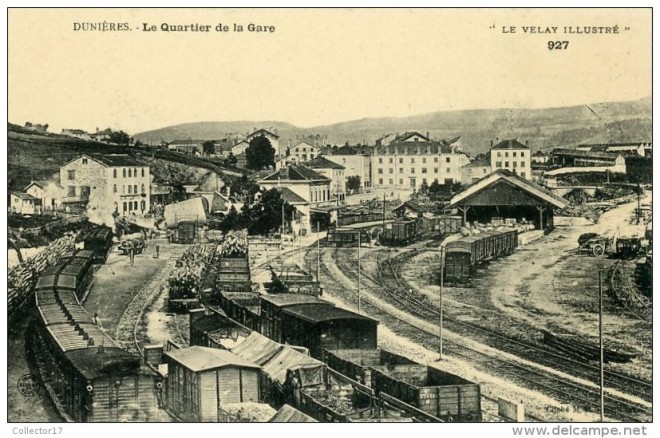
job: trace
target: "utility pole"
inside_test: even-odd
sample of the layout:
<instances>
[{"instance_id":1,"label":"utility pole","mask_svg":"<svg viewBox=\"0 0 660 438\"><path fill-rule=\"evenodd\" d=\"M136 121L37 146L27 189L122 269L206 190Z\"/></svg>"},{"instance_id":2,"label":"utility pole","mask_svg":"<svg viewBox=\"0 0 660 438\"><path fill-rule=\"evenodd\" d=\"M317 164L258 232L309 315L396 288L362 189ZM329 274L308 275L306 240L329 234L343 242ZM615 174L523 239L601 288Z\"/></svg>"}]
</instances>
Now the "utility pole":
<instances>
[{"instance_id":1,"label":"utility pole","mask_svg":"<svg viewBox=\"0 0 660 438\"><path fill-rule=\"evenodd\" d=\"M443 306L444 272L444 248L442 245L440 248L440 262L441 266L440 275L440 302L439 325L439 336L440 340L439 349L439 356L441 361L443 358Z\"/></svg>"},{"instance_id":2,"label":"utility pole","mask_svg":"<svg viewBox=\"0 0 660 438\"><path fill-rule=\"evenodd\" d=\"M358 244L357 248L358 268L358 282L357 287L358 309L358 313L362 312L361 311L361 298L360 294L361 284L361 264L360 255L361 237L361 233L359 229L358 231Z\"/></svg>"},{"instance_id":3,"label":"utility pole","mask_svg":"<svg viewBox=\"0 0 660 438\"><path fill-rule=\"evenodd\" d=\"M641 211L641 187L638 181L637 186L637 210L636 215L637 223L639 226L640 221Z\"/></svg>"},{"instance_id":4,"label":"utility pole","mask_svg":"<svg viewBox=\"0 0 660 438\"><path fill-rule=\"evenodd\" d=\"M320 280L320 243L319 234L320 228L320 224L317 220L317 274L316 272L317 282L321 281Z\"/></svg>"},{"instance_id":5,"label":"utility pole","mask_svg":"<svg viewBox=\"0 0 660 438\"><path fill-rule=\"evenodd\" d=\"M603 299L602 280L602 276L603 272L599 270L598 275L599 299L599 334L600 356L600 423L604 422L604 357L603 334Z\"/></svg>"}]
</instances>

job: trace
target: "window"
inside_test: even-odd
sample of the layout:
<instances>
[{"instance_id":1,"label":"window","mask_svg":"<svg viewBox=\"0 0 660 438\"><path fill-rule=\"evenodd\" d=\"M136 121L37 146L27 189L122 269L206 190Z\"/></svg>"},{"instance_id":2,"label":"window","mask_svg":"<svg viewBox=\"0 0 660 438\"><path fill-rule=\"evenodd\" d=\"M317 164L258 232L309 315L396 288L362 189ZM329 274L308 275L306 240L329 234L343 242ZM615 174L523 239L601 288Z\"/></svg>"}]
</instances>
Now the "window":
<instances>
[{"instance_id":1,"label":"window","mask_svg":"<svg viewBox=\"0 0 660 438\"><path fill-rule=\"evenodd\" d=\"M521 177L526 178L526 176L525 172L521 172Z\"/></svg>"},{"instance_id":2,"label":"window","mask_svg":"<svg viewBox=\"0 0 660 438\"><path fill-rule=\"evenodd\" d=\"M446 157L446 163L450 163L451 162L451 158L450 157Z\"/></svg>"},{"instance_id":3,"label":"window","mask_svg":"<svg viewBox=\"0 0 660 438\"><path fill-rule=\"evenodd\" d=\"M400 168L399 171L400 174L403 174L404 172L404 168Z\"/></svg>"},{"instance_id":4,"label":"window","mask_svg":"<svg viewBox=\"0 0 660 438\"><path fill-rule=\"evenodd\" d=\"M401 163L401 165L404 161L404 160L401 156L399 159L399 163Z\"/></svg>"},{"instance_id":5,"label":"window","mask_svg":"<svg viewBox=\"0 0 660 438\"><path fill-rule=\"evenodd\" d=\"M68 180L75 180L75 170L68 170L67 175L68 173Z\"/></svg>"},{"instance_id":6,"label":"window","mask_svg":"<svg viewBox=\"0 0 660 438\"><path fill-rule=\"evenodd\" d=\"M145 170L143 167L141 170L141 176L144 177L145 175Z\"/></svg>"},{"instance_id":7,"label":"window","mask_svg":"<svg viewBox=\"0 0 660 438\"><path fill-rule=\"evenodd\" d=\"M117 169L113 169L113 178L117 178Z\"/></svg>"},{"instance_id":8,"label":"window","mask_svg":"<svg viewBox=\"0 0 660 438\"><path fill-rule=\"evenodd\" d=\"M346 159L344 158L342 158L342 163L346 164L344 163L346 163Z\"/></svg>"},{"instance_id":9,"label":"window","mask_svg":"<svg viewBox=\"0 0 660 438\"><path fill-rule=\"evenodd\" d=\"M146 207L146 204L144 200L142 200L140 204L141 210L142 211L144 212Z\"/></svg>"},{"instance_id":10,"label":"window","mask_svg":"<svg viewBox=\"0 0 660 438\"><path fill-rule=\"evenodd\" d=\"M115 183L113 186L113 193L117 193L117 186Z\"/></svg>"},{"instance_id":11,"label":"window","mask_svg":"<svg viewBox=\"0 0 660 438\"><path fill-rule=\"evenodd\" d=\"M434 173L437 174L439 170L437 167L435 168L434 169Z\"/></svg>"},{"instance_id":12,"label":"window","mask_svg":"<svg viewBox=\"0 0 660 438\"><path fill-rule=\"evenodd\" d=\"M143 194L147 193L145 191L145 185L143 184L141 184L141 193Z\"/></svg>"},{"instance_id":13,"label":"window","mask_svg":"<svg viewBox=\"0 0 660 438\"><path fill-rule=\"evenodd\" d=\"M389 163L392 164L394 160L391 156L389 159Z\"/></svg>"},{"instance_id":14,"label":"window","mask_svg":"<svg viewBox=\"0 0 660 438\"><path fill-rule=\"evenodd\" d=\"M524 167L523 168L525 167L525 162L523 161L520 162L520 167Z\"/></svg>"},{"instance_id":15,"label":"window","mask_svg":"<svg viewBox=\"0 0 660 438\"><path fill-rule=\"evenodd\" d=\"M470 175L471 175L472 171L472 169L468 168L467 170L467 174Z\"/></svg>"},{"instance_id":16,"label":"window","mask_svg":"<svg viewBox=\"0 0 660 438\"><path fill-rule=\"evenodd\" d=\"M306 152L306 147L303 147L302 150L304 152Z\"/></svg>"},{"instance_id":17,"label":"window","mask_svg":"<svg viewBox=\"0 0 660 438\"><path fill-rule=\"evenodd\" d=\"M516 157L516 152L512 152L512 157L516 158L514 157Z\"/></svg>"},{"instance_id":18,"label":"window","mask_svg":"<svg viewBox=\"0 0 660 438\"><path fill-rule=\"evenodd\" d=\"M425 174L427 173L427 168L422 168L421 171L424 175Z\"/></svg>"},{"instance_id":19,"label":"window","mask_svg":"<svg viewBox=\"0 0 660 438\"><path fill-rule=\"evenodd\" d=\"M76 195L75 186L68 186L67 189L67 196L72 197L73 197Z\"/></svg>"},{"instance_id":20,"label":"window","mask_svg":"<svg viewBox=\"0 0 660 438\"><path fill-rule=\"evenodd\" d=\"M502 166L502 162L501 161L497 161L496 163L496 167L499 168L503 167Z\"/></svg>"},{"instance_id":21,"label":"window","mask_svg":"<svg viewBox=\"0 0 660 438\"><path fill-rule=\"evenodd\" d=\"M383 179L381 178L377 181L379 181L379 185L382 185L383 183Z\"/></svg>"},{"instance_id":22,"label":"window","mask_svg":"<svg viewBox=\"0 0 660 438\"><path fill-rule=\"evenodd\" d=\"M137 210L138 208L138 201L134 201L133 206L134 204L134 210Z\"/></svg>"},{"instance_id":23,"label":"window","mask_svg":"<svg viewBox=\"0 0 660 438\"><path fill-rule=\"evenodd\" d=\"M126 168L123 168L122 171L123 174L123 178L126 178L127 174L126 173Z\"/></svg>"},{"instance_id":24,"label":"window","mask_svg":"<svg viewBox=\"0 0 660 438\"><path fill-rule=\"evenodd\" d=\"M122 185L122 194L125 194L126 192L126 186L124 185Z\"/></svg>"},{"instance_id":25,"label":"window","mask_svg":"<svg viewBox=\"0 0 660 438\"><path fill-rule=\"evenodd\" d=\"M128 171L128 177L131 178L132 176L132 169L129 168Z\"/></svg>"},{"instance_id":26,"label":"window","mask_svg":"<svg viewBox=\"0 0 660 438\"><path fill-rule=\"evenodd\" d=\"M427 179L425 178L423 178L422 182L423 184L427 184Z\"/></svg>"},{"instance_id":27,"label":"window","mask_svg":"<svg viewBox=\"0 0 660 438\"><path fill-rule=\"evenodd\" d=\"M424 156L422 159L422 163L425 164L426 163L426 159Z\"/></svg>"},{"instance_id":28,"label":"window","mask_svg":"<svg viewBox=\"0 0 660 438\"><path fill-rule=\"evenodd\" d=\"M524 155L525 153L521 151L520 154L521 158L522 157L526 156Z\"/></svg>"},{"instance_id":29,"label":"window","mask_svg":"<svg viewBox=\"0 0 660 438\"><path fill-rule=\"evenodd\" d=\"M399 178L399 185L403 185L403 178Z\"/></svg>"},{"instance_id":30,"label":"window","mask_svg":"<svg viewBox=\"0 0 660 438\"><path fill-rule=\"evenodd\" d=\"M488 169L486 168L484 168L483 171L484 174L487 174L488 173Z\"/></svg>"},{"instance_id":31,"label":"window","mask_svg":"<svg viewBox=\"0 0 660 438\"><path fill-rule=\"evenodd\" d=\"M138 184L134 185L134 194L138 194L138 187L137 185Z\"/></svg>"},{"instance_id":32,"label":"window","mask_svg":"<svg viewBox=\"0 0 660 438\"><path fill-rule=\"evenodd\" d=\"M389 184L392 185L393 185L393 178L390 178L389 180Z\"/></svg>"},{"instance_id":33,"label":"window","mask_svg":"<svg viewBox=\"0 0 660 438\"><path fill-rule=\"evenodd\" d=\"M501 157L502 156L501 152L498 151L497 153L497 157Z\"/></svg>"},{"instance_id":34,"label":"window","mask_svg":"<svg viewBox=\"0 0 660 438\"><path fill-rule=\"evenodd\" d=\"M127 210L127 202L123 202L123 212L125 213Z\"/></svg>"},{"instance_id":35,"label":"window","mask_svg":"<svg viewBox=\"0 0 660 438\"><path fill-rule=\"evenodd\" d=\"M382 168L378 168L378 170L377 168L378 174L383 174L383 170Z\"/></svg>"},{"instance_id":36,"label":"window","mask_svg":"<svg viewBox=\"0 0 660 438\"><path fill-rule=\"evenodd\" d=\"M434 163L438 163L439 160L438 157L434 157Z\"/></svg>"},{"instance_id":37,"label":"window","mask_svg":"<svg viewBox=\"0 0 660 438\"><path fill-rule=\"evenodd\" d=\"M516 168L518 163L515 161L512 162L513 168Z\"/></svg>"},{"instance_id":38,"label":"window","mask_svg":"<svg viewBox=\"0 0 660 438\"><path fill-rule=\"evenodd\" d=\"M415 158L411 158L410 161L411 164L414 164L415 162Z\"/></svg>"},{"instance_id":39,"label":"window","mask_svg":"<svg viewBox=\"0 0 660 438\"><path fill-rule=\"evenodd\" d=\"M132 194L132 186L130 185L128 185L128 194Z\"/></svg>"},{"instance_id":40,"label":"window","mask_svg":"<svg viewBox=\"0 0 660 438\"><path fill-rule=\"evenodd\" d=\"M411 168L410 171L410 173L414 174L415 172L415 168Z\"/></svg>"},{"instance_id":41,"label":"window","mask_svg":"<svg viewBox=\"0 0 660 438\"><path fill-rule=\"evenodd\" d=\"M84 165L88 164L88 159L86 158L82 158L82 164Z\"/></svg>"},{"instance_id":42,"label":"window","mask_svg":"<svg viewBox=\"0 0 660 438\"><path fill-rule=\"evenodd\" d=\"M379 164L382 164L383 163L383 159L381 158L378 159Z\"/></svg>"},{"instance_id":43,"label":"window","mask_svg":"<svg viewBox=\"0 0 660 438\"><path fill-rule=\"evenodd\" d=\"M394 169L393 168L389 168L389 174L393 174L394 173Z\"/></svg>"},{"instance_id":44,"label":"window","mask_svg":"<svg viewBox=\"0 0 660 438\"><path fill-rule=\"evenodd\" d=\"M507 151L506 153L505 151L505 157L508 157L509 156Z\"/></svg>"},{"instance_id":45,"label":"window","mask_svg":"<svg viewBox=\"0 0 660 438\"><path fill-rule=\"evenodd\" d=\"M508 168L509 167L509 163L507 160L505 163L505 167Z\"/></svg>"},{"instance_id":46,"label":"window","mask_svg":"<svg viewBox=\"0 0 660 438\"><path fill-rule=\"evenodd\" d=\"M451 173L451 169L450 168L446 168L447 173Z\"/></svg>"}]
</instances>

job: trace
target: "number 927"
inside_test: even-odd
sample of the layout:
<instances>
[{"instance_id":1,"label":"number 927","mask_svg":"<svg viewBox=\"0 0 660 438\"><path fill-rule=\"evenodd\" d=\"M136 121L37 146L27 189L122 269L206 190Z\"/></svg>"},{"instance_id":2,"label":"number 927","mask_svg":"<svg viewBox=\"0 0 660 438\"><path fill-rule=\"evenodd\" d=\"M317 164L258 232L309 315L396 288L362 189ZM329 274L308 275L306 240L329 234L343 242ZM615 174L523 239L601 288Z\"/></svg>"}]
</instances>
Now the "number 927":
<instances>
[{"instance_id":1,"label":"number 927","mask_svg":"<svg viewBox=\"0 0 660 438\"><path fill-rule=\"evenodd\" d=\"M547 45L549 50L565 50L568 48L569 42L570 41L548 41Z\"/></svg>"}]
</instances>

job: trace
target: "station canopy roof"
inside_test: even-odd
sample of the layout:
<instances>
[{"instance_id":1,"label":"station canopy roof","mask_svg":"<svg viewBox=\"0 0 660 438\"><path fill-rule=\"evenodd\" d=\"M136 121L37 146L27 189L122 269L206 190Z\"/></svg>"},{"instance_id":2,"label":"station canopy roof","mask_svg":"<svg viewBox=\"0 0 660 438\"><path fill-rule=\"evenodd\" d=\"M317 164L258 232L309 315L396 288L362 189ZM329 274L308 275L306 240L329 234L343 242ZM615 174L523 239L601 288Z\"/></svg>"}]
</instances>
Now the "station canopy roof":
<instances>
[{"instance_id":1,"label":"station canopy roof","mask_svg":"<svg viewBox=\"0 0 660 438\"><path fill-rule=\"evenodd\" d=\"M561 209L569 205L568 201L535 183L505 170L498 170L477 181L452 198L450 207L503 205L514 206L546 206Z\"/></svg>"}]
</instances>

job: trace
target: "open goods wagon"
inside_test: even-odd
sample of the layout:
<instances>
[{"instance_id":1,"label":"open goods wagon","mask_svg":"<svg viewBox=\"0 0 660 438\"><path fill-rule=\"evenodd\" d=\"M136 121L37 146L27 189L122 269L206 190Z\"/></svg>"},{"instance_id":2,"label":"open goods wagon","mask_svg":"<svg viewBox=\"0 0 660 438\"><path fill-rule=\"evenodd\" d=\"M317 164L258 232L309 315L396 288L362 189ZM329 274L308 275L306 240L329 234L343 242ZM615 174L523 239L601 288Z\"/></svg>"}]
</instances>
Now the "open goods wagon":
<instances>
[{"instance_id":1,"label":"open goods wagon","mask_svg":"<svg viewBox=\"0 0 660 438\"><path fill-rule=\"evenodd\" d=\"M361 230L350 228L334 228L327 231L326 246L347 247L357 247L358 243L358 239L361 246L366 245L371 245L371 234L366 230Z\"/></svg>"},{"instance_id":2,"label":"open goods wagon","mask_svg":"<svg viewBox=\"0 0 660 438\"><path fill-rule=\"evenodd\" d=\"M297 265L292 265L288 266L282 266L279 268L270 268L272 277L271 283L265 283L266 289L271 293L291 293L318 296L322 295L322 288L319 282L311 275Z\"/></svg>"},{"instance_id":3,"label":"open goods wagon","mask_svg":"<svg viewBox=\"0 0 660 438\"><path fill-rule=\"evenodd\" d=\"M90 251L94 254L93 259L94 263L104 263L112 246L112 242L113 234L111 229L106 227L100 227L88 233L84 238L84 249Z\"/></svg>"},{"instance_id":4,"label":"open goods wagon","mask_svg":"<svg viewBox=\"0 0 660 438\"><path fill-rule=\"evenodd\" d=\"M405 246L414 242L418 237L418 223L414 220L403 220L386 223L382 232L379 236L379 240L380 244L388 246Z\"/></svg>"},{"instance_id":5,"label":"open goods wagon","mask_svg":"<svg viewBox=\"0 0 660 438\"><path fill-rule=\"evenodd\" d=\"M229 292L225 291L218 294L219 305L229 318L252 330L261 331L260 298L258 292Z\"/></svg>"},{"instance_id":6,"label":"open goods wagon","mask_svg":"<svg viewBox=\"0 0 660 438\"><path fill-rule=\"evenodd\" d=\"M488 260L509 255L513 252L518 245L517 231L513 230L497 231L483 233L472 236L467 236L448 242L445 246L444 276L446 280L463 280L472 276L479 265Z\"/></svg>"},{"instance_id":7,"label":"open goods wagon","mask_svg":"<svg viewBox=\"0 0 660 438\"><path fill-rule=\"evenodd\" d=\"M363 382L374 390L377 396L382 392L444 421L475 422L481 421L480 386L460 377L435 368L419 364L405 357L381 349L363 350L350 349L345 350L326 351L326 360L329 366L350 377Z\"/></svg>"},{"instance_id":8,"label":"open goods wagon","mask_svg":"<svg viewBox=\"0 0 660 438\"><path fill-rule=\"evenodd\" d=\"M252 289L251 277L249 264L249 260L246 255L245 257L233 257L235 258L224 257L220 258L216 279L216 288L220 291L245 292L250 292Z\"/></svg>"},{"instance_id":9,"label":"open goods wagon","mask_svg":"<svg viewBox=\"0 0 660 438\"><path fill-rule=\"evenodd\" d=\"M365 223L372 222L383 221L383 212L358 212L355 211L351 212L346 212L338 214L337 222L337 226L341 227L358 223Z\"/></svg>"}]
</instances>

